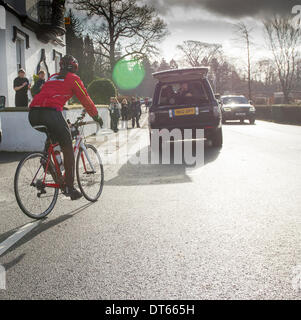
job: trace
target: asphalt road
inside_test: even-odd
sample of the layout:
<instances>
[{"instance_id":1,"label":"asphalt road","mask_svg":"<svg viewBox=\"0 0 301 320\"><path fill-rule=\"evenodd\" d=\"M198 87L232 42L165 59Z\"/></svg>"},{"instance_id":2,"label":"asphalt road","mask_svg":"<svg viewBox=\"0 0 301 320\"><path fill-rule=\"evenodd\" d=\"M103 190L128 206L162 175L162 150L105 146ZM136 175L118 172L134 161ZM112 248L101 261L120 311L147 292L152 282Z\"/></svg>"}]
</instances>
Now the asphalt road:
<instances>
[{"instance_id":1,"label":"asphalt road","mask_svg":"<svg viewBox=\"0 0 301 320\"><path fill-rule=\"evenodd\" d=\"M195 169L185 165L133 165L122 158L119 164L105 166L106 183L101 199L93 205L84 200L73 202L61 196L54 210L47 219L33 226L32 230L0 256L0 262L6 269L6 290L0 290L0 299L300 299L301 293L297 288L301 278L301 127L276 124L258 121L256 126L235 124L224 125L224 146L221 150L205 147L205 165ZM15 201L13 191L13 177L17 164L15 156L2 155L0 161L0 249L3 242L31 221L22 214ZM147 152L147 134L140 146L137 140L145 130L133 129L131 133L132 157L139 148ZM98 141L94 141L102 151Z\"/></svg>"}]
</instances>

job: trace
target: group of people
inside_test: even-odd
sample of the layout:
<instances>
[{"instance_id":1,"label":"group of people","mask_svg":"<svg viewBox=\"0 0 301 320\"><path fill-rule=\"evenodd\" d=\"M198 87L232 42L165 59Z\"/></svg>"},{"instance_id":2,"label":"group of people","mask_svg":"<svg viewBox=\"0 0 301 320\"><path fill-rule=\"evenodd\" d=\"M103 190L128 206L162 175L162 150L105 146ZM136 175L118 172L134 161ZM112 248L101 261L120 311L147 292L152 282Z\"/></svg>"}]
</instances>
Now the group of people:
<instances>
[{"instance_id":1,"label":"group of people","mask_svg":"<svg viewBox=\"0 0 301 320\"><path fill-rule=\"evenodd\" d=\"M141 108L140 101L135 97L132 98L130 102L125 99L120 103L116 97L111 97L109 109L111 118L111 129L117 133L120 117L122 122L122 128L127 130L128 126L128 121L131 120L132 122L132 128L140 128L140 124L139 121L142 113ZM35 84L31 87L30 83L23 68L18 71L18 77L14 80L15 100L15 107L28 107L29 99L28 93L30 90L32 97L33 97L41 91L42 87L45 83L45 78L46 74L43 70L39 71L38 76L39 77L35 82Z\"/></svg>"},{"instance_id":2,"label":"group of people","mask_svg":"<svg viewBox=\"0 0 301 320\"><path fill-rule=\"evenodd\" d=\"M18 77L14 79L14 83L13 86L16 93L15 94L15 106L18 107L28 107L29 99L28 93L31 89L31 93L32 97L33 97L41 91L41 89L45 82L45 75L46 77L45 71L41 70L40 70L38 74L38 78L34 85L31 88L31 85L26 75L25 71L22 67L18 72Z\"/></svg>"},{"instance_id":3,"label":"group of people","mask_svg":"<svg viewBox=\"0 0 301 320\"><path fill-rule=\"evenodd\" d=\"M111 128L114 132L118 132L118 126L120 117L122 122L121 127L123 129L128 129L128 121L131 120L132 122L132 128L140 128L140 124L139 121L142 113L140 101L135 97L132 98L130 102L124 99L120 103L116 97L112 97L110 101L109 111L111 118Z\"/></svg>"}]
</instances>

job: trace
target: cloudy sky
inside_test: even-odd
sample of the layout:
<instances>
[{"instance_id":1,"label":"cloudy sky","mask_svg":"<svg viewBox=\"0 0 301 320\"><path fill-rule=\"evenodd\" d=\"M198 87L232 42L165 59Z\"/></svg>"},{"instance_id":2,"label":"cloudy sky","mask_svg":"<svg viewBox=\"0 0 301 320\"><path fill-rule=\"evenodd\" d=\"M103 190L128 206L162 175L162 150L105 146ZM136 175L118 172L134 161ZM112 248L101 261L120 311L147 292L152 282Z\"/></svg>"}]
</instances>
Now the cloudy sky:
<instances>
[{"instance_id":1,"label":"cloudy sky","mask_svg":"<svg viewBox=\"0 0 301 320\"><path fill-rule=\"evenodd\" d=\"M154 6L167 24L170 34L160 45L162 57L169 61L173 58L180 60L180 54L175 47L186 40L196 40L205 42L222 44L225 55L231 58L237 67L244 67L246 55L243 46L238 44L235 40L236 36L233 29L233 25L240 21L244 21L247 25L253 29L252 34L252 58L254 62L261 58L267 58L272 56L267 49L265 42L262 21L264 17L272 16L273 14L288 15L292 15L292 8L296 5L301 5L301 0L137 0L143 3Z\"/></svg>"},{"instance_id":2,"label":"cloudy sky","mask_svg":"<svg viewBox=\"0 0 301 320\"><path fill-rule=\"evenodd\" d=\"M261 23L263 17L269 16L275 13L280 14L291 14L293 5L301 4L301 1L295 0L251 0L247 1L243 0L147 0L146 2L155 6L160 14L168 24L170 34L162 44L161 54L168 60L180 57L175 47L185 40L197 40L205 42L218 43L222 44L225 54L239 61L242 55L242 49L234 40L236 36L233 31L233 25L239 21L243 21L253 28L253 60L263 57L268 57L269 53L265 47L262 24Z\"/></svg>"}]
</instances>

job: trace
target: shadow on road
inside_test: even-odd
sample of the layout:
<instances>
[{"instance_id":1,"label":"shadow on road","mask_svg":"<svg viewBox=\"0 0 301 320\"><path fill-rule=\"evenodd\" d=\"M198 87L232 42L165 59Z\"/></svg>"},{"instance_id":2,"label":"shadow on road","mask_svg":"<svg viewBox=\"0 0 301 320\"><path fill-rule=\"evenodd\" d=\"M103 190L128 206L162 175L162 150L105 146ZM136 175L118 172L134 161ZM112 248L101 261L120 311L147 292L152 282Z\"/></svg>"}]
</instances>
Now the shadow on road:
<instances>
[{"instance_id":1,"label":"shadow on road","mask_svg":"<svg viewBox=\"0 0 301 320\"><path fill-rule=\"evenodd\" d=\"M192 179L186 173L186 169L196 169L216 160L220 153L221 149L205 146L204 153L204 162L200 165L196 166L185 164L173 164L173 159L171 156L171 164L162 164L162 157L159 164L134 164L131 158L126 164L122 166L118 172L118 176L110 180L106 181L105 185L116 186L131 186L157 184L164 184L185 183L192 182ZM150 160L150 153L149 146L139 151L148 153L148 157Z\"/></svg>"},{"instance_id":2,"label":"shadow on road","mask_svg":"<svg viewBox=\"0 0 301 320\"><path fill-rule=\"evenodd\" d=\"M41 220L40 224L9 249L3 253L2 257L20 247L26 243L30 241L40 234L65 221L71 218L80 213L94 204L95 203L88 203L64 215L52 220L46 217L44 220ZM21 254L21 255L9 262L4 265L5 269L7 270L12 267L18 263L24 258L25 254ZM22 227L22 226L9 231L4 234L0 235L0 239L5 239L3 238L9 236Z\"/></svg>"},{"instance_id":3,"label":"shadow on road","mask_svg":"<svg viewBox=\"0 0 301 320\"><path fill-rule=\"evenodd\" d=\"M23 254L21 254L16 258L5 264L3 264L3 266L7 272L10 268L11 268L19 263L25 256L24 252Z\"/></svg>"},{"instance_id":4,"label":"shadow on road","mask_svg":"<svg viewBox=\"0 0 301 320\"><path fill-rule=\"evenodd\" d=\"M19 162L20 161L29 153L10 152L2 152L1 150L0 155L0 164L5 163Z\"/></svg>"}]
</instances>

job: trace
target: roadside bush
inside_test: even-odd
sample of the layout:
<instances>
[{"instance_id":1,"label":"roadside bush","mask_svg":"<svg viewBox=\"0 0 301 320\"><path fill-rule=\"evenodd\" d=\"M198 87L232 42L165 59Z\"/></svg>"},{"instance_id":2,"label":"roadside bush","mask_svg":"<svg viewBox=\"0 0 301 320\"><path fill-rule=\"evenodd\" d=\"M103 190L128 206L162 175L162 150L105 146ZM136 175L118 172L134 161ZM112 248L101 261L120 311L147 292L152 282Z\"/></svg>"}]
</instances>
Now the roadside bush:
<instances>
[{"instance_id":1,"label":"roadside bush","mask_svg":"<svg viewBox=\"0 0 301 320\"><path fill-rule=\"evenodd\" d=\"M117 91L115 86L112 81L108 79L101 78L99 79L93 80L89 85L87 89L88 92L91 98L95 104L109 104L110 102L110 97L112 97L117 95Z\"/></svg>"}]
</instances>

